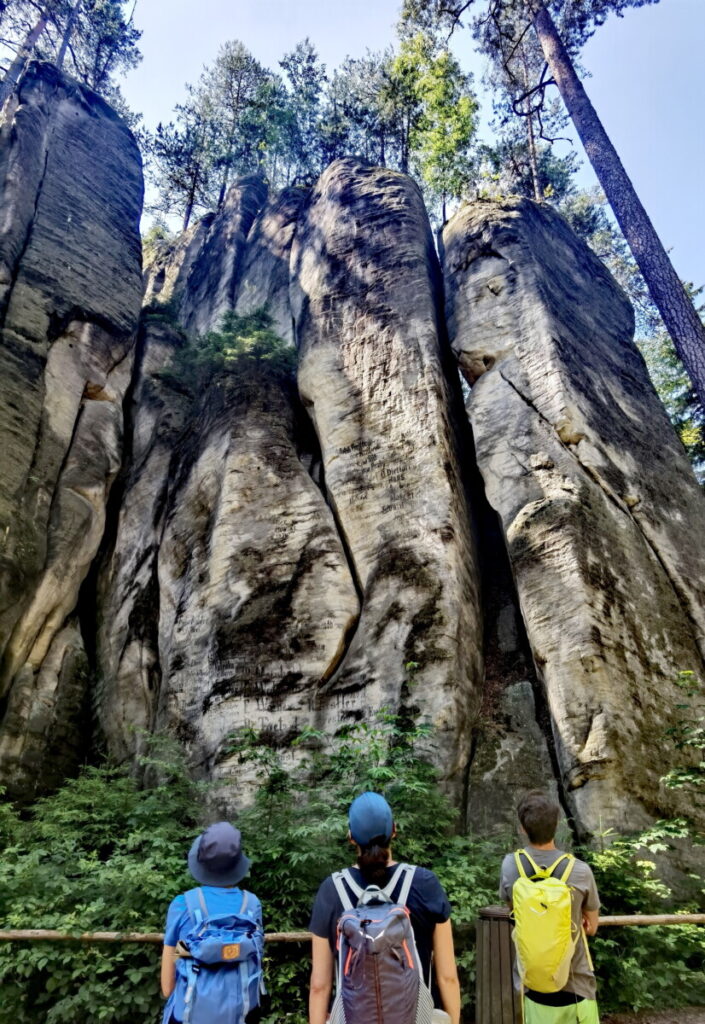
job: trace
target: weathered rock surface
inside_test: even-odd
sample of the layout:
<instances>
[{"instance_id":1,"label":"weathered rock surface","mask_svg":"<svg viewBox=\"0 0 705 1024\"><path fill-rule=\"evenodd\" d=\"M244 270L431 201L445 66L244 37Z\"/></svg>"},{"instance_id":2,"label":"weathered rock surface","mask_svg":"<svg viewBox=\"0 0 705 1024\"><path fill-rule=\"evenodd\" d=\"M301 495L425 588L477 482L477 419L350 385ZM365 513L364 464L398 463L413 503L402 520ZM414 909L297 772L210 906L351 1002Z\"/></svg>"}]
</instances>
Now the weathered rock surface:
<instances>
[{"instance_id":1,"label":"weathered rock surface","mask_svg":"<svg viewBox=\"0 0 705 1024\"><path fill-rule=\"evenodd\" d=\"M267 195L267 187L262 179L254 175L239 179L229 190L222 209L201 219L171 245L165 245L146 271L145 303L157 302L171 305L180 324L190 335L203 334L218 327L223 315L234 307L242 268L242 260L248 232Z\"/></svg>"},{"instance_id":2,"label":"weathered rock surface","mask_svg":"<svg viewBox=\"0 0 705 1024\"><path fill-rule=\"evenodd\" d=\"M222 746L227 735L241 726L255 727L283 747L311 721L319 688L335 670L345 650L347 636L358 620L358 597L331 514L297 452L296 402L288 387L254 368L244 371L244 379L216 381L199 410L188 449L182 451L159 554L160 611L159 642L163 678L158 723L174 726L213 775L227 771Z\"/></svg>"},{"instance_id":3,"label":"weathered rock surface","mask_svg":"<svg viewBox=\"0 0 705 1024\"><path fill-rule=\"evenodd\" d=\"M100 574L98 656L102 684L98 715L111 749L127 758L140 747L130 726L174 730L187 748L190 763L215 776L228 776L227 737L241 726L254 727L282 746L314 718L318 687L336 668L359 613L358 596L330 510L308 470L321 459L289 373L245 359L239 368L219 375L202 394L163 375L183 337L158 313L144 317L142 354L131 402L131 444L115 539ZM244 260L244 277L258 293L241 313L266 304L279 292L279 309L288 307L288 253L300 196L297 190L264 210L249 240ZM181 283L173 276L180 307L200 316L197 297L190 292L195 278L190 270ZM286 295L282 293L282 264L286 270ZM242 272L234 266L232 280Z\"/></svg>"},{"instance_id":4,"label":"weathered rock surface","mask_svg":"<svg viewBox=\"0 0 705 1024\"><path fill-rule=\"evenodd\" d=\"M144 735L153 730L161 683L158 632L160 602L157 563L172 476L172 462L190 413L191 397L162 378L161 372L170 366L175 351L186 343L183 334L170 323L154 314L144 316L140 328L134 382L126 412L127 420L125 466L119 489L115 523L107 543L98 579L97 604L97 664L100 683L96 705L100 727L112 753L122 760L143 749Z\"/></svg>"},{"instance_id":5,"label":"weathered rock surface","mask_svg":"<svg viewBox=\"0 0 705 1024\"><path fill-rule=\"evenodd\" d=\"M471 725L479 703L482 674L482 631L476 568L464 488L459 472L452 407L437 312L437 266L428 220L418 189L406 176L348 159L333 163L319 180L297 229L292 256L292 296L299 353L299 389L321 444L326 493L362 597L362 615L339 670L320 689L321 720L330 731L340 722L366 716L377 708L414 706L437 727L438 758L451 785L461 793L469 755ZM415 663L413 692L408 685L407 663Z\"/></svg>"},{"instance_id":6,"label":"weathered rock surface","mask_svg":"<svg viewBox=\"0 0 705 1024\"><path fill-rule=\"evenodd\" d=\"M525 200L473 203L459 212L444 232L447 313L451 342L472 387L467 406L489 502L500 514L527 634L548 701L562 787L582 829L635 828L654 818L688 810L677 791L666 791L659 781L671 764L672 745L663 741L679 698L674 679L683 668L701 673L705 614L705 549L693 540L705 535L705 504L682 449L653 390L642 359L632 341L633 317L629 304L602 264L552 210Z\"/></svg>"},{"instance_id":7,"label":"weathered rock surface","mask_svg":"<svg viewBox=\"0 0 705 1024\"><path fill-rule=\"evenodd\" d=\"M64 728L65 703L72 687L70 666L81 661L75 625L66 626L103 534L107 496L121 461L122 400L130 379L133 338L141 296L141 257L138 227L142 196L141 162L135 142L120 118L95 94L60 75L51 65L31 64L0 128L0 185L3 197L3 219L0 228L0 316L3 366L0 436L4 459L0 483L0 536L2 540L0 591L0 648L2 655L0 690L8 699L8 718L0 729L0 767L12 792L30 789L50 755L52 741ZM42 713L31 711L33 699L43 705ZM26 735L22 733L23 710L27 708Z\"/></svg>"},{"instance_id":8,"label":"weathered rock surface","mask_svg":"<svg viewBox=\"0 0 705 1024\"><path fill-rule=\"evenodd\" d=\"M242 315L250 313L259 308L266 307L273 321L271 329L294 346L294 327L289 292L290 266L290 253L298 218L307 196L307 190L293 186L270 198L263 208L254 224L248 237L235 309L236 313Z\"/></svg>"}]
</instances>

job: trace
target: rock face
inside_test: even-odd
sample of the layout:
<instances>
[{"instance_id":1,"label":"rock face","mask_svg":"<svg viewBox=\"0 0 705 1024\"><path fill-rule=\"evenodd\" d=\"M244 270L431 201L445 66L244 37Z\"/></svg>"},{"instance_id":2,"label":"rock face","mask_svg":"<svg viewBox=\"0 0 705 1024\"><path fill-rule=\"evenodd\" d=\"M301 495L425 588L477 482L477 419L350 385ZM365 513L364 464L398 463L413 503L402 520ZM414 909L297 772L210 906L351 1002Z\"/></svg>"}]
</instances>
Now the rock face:
<instances>
[{"instance_id":1,"label":"rock face","mask_svg":"<svg viewBox=\"0 0 705 1024\"><path fill-rule=\"evenodd\" d=\"M168 731L180 739L187 768L226 783L218 792L230 811L247 795L231 737L245 726L296 758L295 740L308 725L328 734L387 709L432 722L434 759L470 827L483 832L510 822L517 794L531 785L553 788L583 835L613 825L627 829L692 809L659 782L672 763L663 735L673 720L679 670L702 672L705 649L705 550L705 503L632 343L632 310L602 265L550 209L527 201L473 204L459 213L444 233L445 293L422 197L410 178L348 158L331 165L310 192L295 188L271 196L256 176L236 181L223 205L150 259L139 329L141 171L135 143L120 120L96 97L46 66L32 65L0 131L0 174L6 214L0 226L0 309L3 365L0 433L7 459L0 480L0 714L0 781L25 800L60 783L99 739L116 758L132 763L150 733ZM199 342L230 310L243 317L266 306L281 343L237 332L219 353ZM454 353L472 387L465 414Z\"/></svg>"},{"instance_id":2,"label":"rock face","mask_svg":"<svg viewBox=\"0 0 705 1024\"><path fill-rule=\"evenodd\" d=\"M458 467L451 392L446 374L437 306L437 267L428 220L418 189L406 176L345 159L332 164L319 180L297 229L292 256L292 295L299 352L299 389L321 444L326 492L362 599L361 618L339 671L321 688L321 712L327 727L384 706L415 705L436 727L440 758L446 777L461 793L469 755L471 725L479 703L482 676L481 623L476 567L465 492ZM413 694L408 689L408 663L415 665Z\"/></svg>"},{"instance_id":3,"label":"rock face","mask_svg":"<svg viewBox=\"0 0 705 1024\"><path fill-rule=\"evenodd\" d=\"M642 358L632 341L632 308L601 263L554 212L524 199L501 203L480 202L462 209L444 232L448 326L453 348L472 387L467 406L489 503L499 513L533 659L547 699L561 787L581 829L588 832L609 826L634 829L657 817L688 810L676 792L664 790L660 780L672 763L664 737L680 695L674 681L681 669L702 674L705 618L705 551L692 540L705 535L705 504L683 451L650 384Z\"/></svg>"},{"instance_id":4,"label":"rock face","mask_svg":"<svg viewBox=\"0 0 705 1024\"><path fill-rule=\"evenodd\" d=\"M4 459L0 483L0 535L2 539L0 594L1 691L9 705L0 732L0 767L11 792L31 790L38 775L62 776L52 765L58 757L63 768L75 758L76 720L82 707L86 678L81 636L71 615L103 534L107 496L121 461L122 399L130 380L133 339L141 296L141 253L138 227L142 197L141 161L134 140L122 121L98 96L62 76L50 65L32 64L7 107L0 131L0 185L3 197L3 220L0 229L0 317L3 361L0 435Z\"/></svg>"},{"instance_id":5,"label":"rock face","mask_svg":"<svg viewBox=\"0 0 705 1024\"><path fill-rule=\"evenodd\" d=\"M171 305L180 324L189 335L203 334L218 327L223 315L234 307L247 235L267 193L266 184L258 176L248 176L238 180L228 192L222 209L216 214L209 214L178 239L174 246L166 246L148 269L144 303L156 302Z\"/></svg>"},{"instance_id":6,"label":"rock face","mask_svg":"<svg viewBox=\"0 0 705 1024\"><path fill-rule=\"evenodd\" d=\"M290 265L290 253L297 222L303 205L307 198L306 190L296 187L292 187L271 198L264 206L251 230L247 244L235 308L236 313L243 315L265 306L273 320L273 328L279 336L294 346L294 328L289 293Z\"/></svg>"}]
</instances>

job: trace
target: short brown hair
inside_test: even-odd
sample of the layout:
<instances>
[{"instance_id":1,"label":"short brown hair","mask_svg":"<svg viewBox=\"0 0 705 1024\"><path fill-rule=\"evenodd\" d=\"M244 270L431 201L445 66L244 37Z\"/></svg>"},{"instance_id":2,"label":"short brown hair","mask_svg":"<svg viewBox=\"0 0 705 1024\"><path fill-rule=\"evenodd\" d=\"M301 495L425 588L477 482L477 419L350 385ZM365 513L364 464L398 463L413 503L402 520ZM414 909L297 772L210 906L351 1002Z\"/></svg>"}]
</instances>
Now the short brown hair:
<instances>
[{"instance_id":1,"label":"short brown hair","mask_svg":"<svg viewBox=\"0 0 705 1024\"><path fill-rule=\"evenodd\" d=\"M537 843L542 844L547 843L554 839L560 815L560 806L543 791L531 791L522 798L518 804L517 811L520 822L532 844Z\"/></svg>"}]
</instances>

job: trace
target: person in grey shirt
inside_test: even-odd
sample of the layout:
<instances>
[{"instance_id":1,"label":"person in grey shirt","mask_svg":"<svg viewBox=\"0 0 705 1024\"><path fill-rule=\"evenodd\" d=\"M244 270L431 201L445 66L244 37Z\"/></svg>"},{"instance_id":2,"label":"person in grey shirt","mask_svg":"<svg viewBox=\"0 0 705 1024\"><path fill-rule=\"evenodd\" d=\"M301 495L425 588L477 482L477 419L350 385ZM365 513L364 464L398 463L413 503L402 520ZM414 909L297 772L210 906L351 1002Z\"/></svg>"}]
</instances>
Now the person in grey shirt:
<instances>
[{"instance_id":1,"label":"person in grey shirt","mask_svg":"<svg viewBox=\"0 0 705 1024\"><path fill-rule=\"evenodd\" d=\"M528 989L524 990L524 1024L599 1024L596 998L596 983L586 941L581 937L576 944L568 981L564 989L556 993L541 993ZM544 792L532 791L522 798L517 809L522 834L528 839L527 852L536 865L544 869L555 863L565 853L555 846L555 835L560 814L559 805ZM566 883L571 890L573 927L576 933L584 928L586 935L595 935L598 925L600 901L592 871L585 862L576 859ZM504 858L501 869L500 886L500 899L512 906L512 887L519 876L513 852ZM523 858L523 866L529 876L534 873L527 859ZM554 873L559 876L567 865L563 860ZM519 974L515 972L515 987L520 988Z\"/></svg>"}]
</instances>

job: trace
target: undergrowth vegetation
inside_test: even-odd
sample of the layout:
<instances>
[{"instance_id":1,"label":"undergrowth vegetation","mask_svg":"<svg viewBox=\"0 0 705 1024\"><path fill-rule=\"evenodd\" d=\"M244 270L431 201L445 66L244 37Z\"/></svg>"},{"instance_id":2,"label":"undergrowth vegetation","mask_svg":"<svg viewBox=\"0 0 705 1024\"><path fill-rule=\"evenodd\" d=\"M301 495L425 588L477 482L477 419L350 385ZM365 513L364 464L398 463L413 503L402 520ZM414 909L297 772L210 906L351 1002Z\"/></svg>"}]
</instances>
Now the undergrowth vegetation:
<instances>
[{"instance_id":1,"label":"undergrowth vegetation","mask_svg":"<svg viewBox=\"0 0 705 1024\"><path fill-rule=\"evenodd\" d=\"M253 868L246 884L262 898L267 931L306 929L312 899L324 875L350 862L346 814L351 798L369 787L385 793L393 808L398 828L395 857L434 868L451 899L467 1020L474 992L474 922L479 907L496 902L500 856L517 843L511 836L480 837L457 834L453 807L440 790L430 760L430 729L387 713L372 723L344 727L330 744L316 731L306 730L291 749L277 751L246 729L231 738L228 756L237 776L253 779L253 801L237 818ZM125 771L108 765L88 768L56 794L37 803L26 820L6 804L0 811L0 833L4 847L0 865L0 915L5 927L55 928L77 934L89 930L161 931L168 901L192 883L186 871L186 851L203 824L209 797L205 786L189 780L177 749L157 739L143 765L149 783L141 787ZM158 947L30 942L0 945L0 1024L145 1024L159 1019ZM695 926L607 929L592 942L602 1009L676 1006L705 1003L705 935ZM605 913L654 912L668 908L671 892L656 876L652 856L685 826L664 824L635 839L617 839L586 855L594 867ZM270 999L264 1021L304 1024L309 954L305 944L267 945L265 962Z\"/></svg>"}]
</instances>

